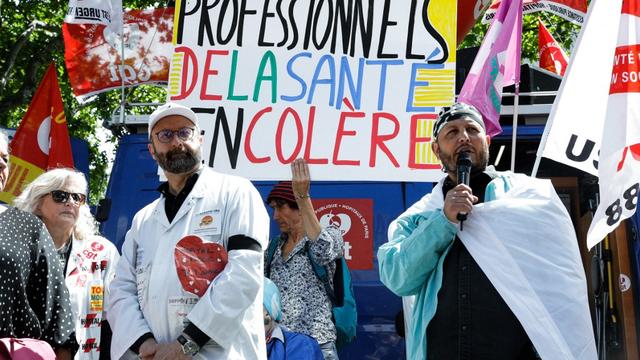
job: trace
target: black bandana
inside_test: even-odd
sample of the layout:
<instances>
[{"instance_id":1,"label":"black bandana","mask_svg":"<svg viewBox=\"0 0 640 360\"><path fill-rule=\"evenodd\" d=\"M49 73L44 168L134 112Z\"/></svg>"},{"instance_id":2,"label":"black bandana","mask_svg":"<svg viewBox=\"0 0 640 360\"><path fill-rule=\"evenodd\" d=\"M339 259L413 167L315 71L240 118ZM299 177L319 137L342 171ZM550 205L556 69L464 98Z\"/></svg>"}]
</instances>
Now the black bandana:
<instances>
[{"instance_id":1,"label":"black bandana","mask_svg":"<svg viewBox=\"0 0 640 360\"><path fill-rule=\"evenodd\" d=\"M449 107L442 107L435 124L433 128L433 140L437 139L438 134L445 124L451 121L459 119L464 116L467 116L478 123L486 132L486 128L481 114L474 106L462 103L456 103Z\"/></svg>"}]
</instances>

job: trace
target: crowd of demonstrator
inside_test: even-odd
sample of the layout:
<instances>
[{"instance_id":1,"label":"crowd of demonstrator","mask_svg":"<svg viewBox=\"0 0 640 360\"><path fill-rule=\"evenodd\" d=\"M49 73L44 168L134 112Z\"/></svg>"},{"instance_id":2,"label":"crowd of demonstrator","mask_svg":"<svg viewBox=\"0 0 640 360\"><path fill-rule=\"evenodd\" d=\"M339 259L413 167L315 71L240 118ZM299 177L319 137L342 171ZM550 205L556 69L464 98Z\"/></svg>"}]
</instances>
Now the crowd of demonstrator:
<instances>
[{"instance_id":1,"label":"crowd of demonstrator","mask_svg":"<svg viewBox=\"0 0 640 360\"><path fill-rule=\"evenodd\" d=\"M332 304L324 283L315 275L313 263L326 267L331 279L344 247L341 231L331 226L322 227L315 214L310 195L311 178L308 164L300 158L291 163L291 181L278 182L264 200L249 180L219 173L203 165L201 150L203 138L197 115L189 108L169 102L150 114L148 129L148 150L168 180L158 187L159 197L135 214L119 255L113 244L98 234L87 204L87 183L83 174L69 168L46 171L29 184L11 207L0 206L0 337L40 339L50 346L58 359L338 359L336 328L332 320ZM595 359L595 354L583 273L569 216L549 183L508 172L499 172L487 165L489 140L481 114L472 106L457 104L440 112L434 127L432 148L446 174L431 192L390 224L389 242L378 249L379 278L392 291L405 299L407 359L519 359L556 358ZM9 153L7 136L0 134L0 191L7 181ZM470 182L459 182L457 168L461 158L468 158ZM269 219L265 204L271 208L281 234L269 241ZM487 255L485 244L503 244L504 252ZM564 256L545 255L543 250L551 246ZM549 309L559 310L539 317ZM461 219L468 220L463 232ZM553 278L556 286L543 280Z\"/></svg>"}]
</instances>

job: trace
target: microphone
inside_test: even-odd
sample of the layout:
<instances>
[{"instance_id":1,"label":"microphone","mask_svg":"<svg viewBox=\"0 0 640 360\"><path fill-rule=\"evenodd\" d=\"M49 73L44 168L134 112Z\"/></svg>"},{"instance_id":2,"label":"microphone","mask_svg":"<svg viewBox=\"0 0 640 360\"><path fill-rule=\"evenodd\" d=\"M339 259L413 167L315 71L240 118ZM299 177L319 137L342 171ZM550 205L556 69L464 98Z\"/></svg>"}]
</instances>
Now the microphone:
<instances>
[{"instance_id":1,"label":"microphone","mask_svg":"<svg viewBox=\"0 0 640 360\"><path fill-rule=\"evenodd\" d=\"M462 152L458 154L457 169L457 184L464 184L469 186L470 180L470 176L472 164L468 152ZM460 226L462 232L463 229L463 221L467 219L467 214L457 213L456 219L460 221Z\"/></svg>"}]
</instances>

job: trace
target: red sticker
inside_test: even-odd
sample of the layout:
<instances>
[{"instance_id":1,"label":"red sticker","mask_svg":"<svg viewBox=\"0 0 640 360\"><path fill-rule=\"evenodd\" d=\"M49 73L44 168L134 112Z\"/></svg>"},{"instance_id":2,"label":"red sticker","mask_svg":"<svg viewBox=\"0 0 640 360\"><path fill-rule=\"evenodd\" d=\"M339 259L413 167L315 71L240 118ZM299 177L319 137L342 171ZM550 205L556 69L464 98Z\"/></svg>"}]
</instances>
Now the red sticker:
<instances>
[{"instance_id":1,"label":"red sticker","mask_svg":"<svg viewBox=\"0 0 640 360\"><path fill-rule=\"evenodd\" d=\"M340 230L344 239L343 255L347 261L349 269L354 270L369 270L373 269L373 199L350 199L340 198L338 199L313 199L313 205L321 226L325 227L332 226Z\"/></svg>"},{"instance_id":2,"label":"red sticker","mask_svg":"<svg viewBox=\"0 0 640 360\"><path fill-rule=\"evenodd\" d=\"M98 252L104 249L104 245L103 245L98 242L93 242L91 245L91 249L96 252Z\"/></svg>"},{"instance_id":3,"label":"red sticker","mask_svg":"<svg viewBox=\"0 0 640 360\"><path fill-rule=\"evenodd\" d=\"M201 238L195 235L187 235L177 243L174 253L174 257L177 273L182 286L184 290L201 297L206 291L209 285L218 274L223 271L228 261L227 251L220 244L203 242Z\"/></svg>"}]
</instances>

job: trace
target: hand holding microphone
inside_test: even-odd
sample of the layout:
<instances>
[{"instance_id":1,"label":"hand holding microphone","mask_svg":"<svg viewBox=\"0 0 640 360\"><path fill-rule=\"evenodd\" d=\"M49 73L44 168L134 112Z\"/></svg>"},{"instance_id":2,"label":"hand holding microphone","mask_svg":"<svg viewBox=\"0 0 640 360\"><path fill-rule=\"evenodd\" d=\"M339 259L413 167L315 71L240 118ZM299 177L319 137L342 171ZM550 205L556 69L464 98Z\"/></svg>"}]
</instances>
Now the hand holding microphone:
<instances>
[{"instance_id":1,"label":"hand holding microphone","mask_svg":"<svg viewBox=\"0 0 640 360\"><path fill-rule=\"evenodd\" d=\"M457 168L457 179L458 185L463 184L469 187L470 179L470 175L472 164L468 152L462 152L458 155ZM463 222L467 217L467 212L459 212L456 217L460 222L461 232L463 229Z\"/></svg>"},{"instance_id":2,"label":"hand holding microphone","mask_svg":"<svg viewBox=\"0 0 640 360\"><path fill-rule=\"evenodd\" d=\"M471 211L474 203L478 201L477 197L473 195L469 185L472 163L467 152L462 152L458 155L457 168L457 181L458 185L449 191L445 199L445 214L450 221L455 222L460 222L461 230L463 229L463 221L467 219L467 214Z\"/></svg>"}]
</instances>

